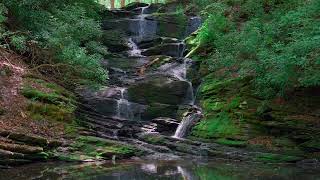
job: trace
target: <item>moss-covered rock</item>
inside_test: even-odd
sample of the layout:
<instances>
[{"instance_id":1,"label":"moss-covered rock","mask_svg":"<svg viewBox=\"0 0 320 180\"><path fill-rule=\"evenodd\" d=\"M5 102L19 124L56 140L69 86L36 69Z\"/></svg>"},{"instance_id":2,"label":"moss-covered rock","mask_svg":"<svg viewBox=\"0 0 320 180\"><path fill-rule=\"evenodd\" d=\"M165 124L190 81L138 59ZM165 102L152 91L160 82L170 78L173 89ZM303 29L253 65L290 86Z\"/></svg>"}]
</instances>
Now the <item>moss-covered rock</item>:
<instances>
[{"instance_id":1,"label":"moss-covered rock","mask_svg":"<svg viewBox=\"0 0 320 180\"><path fill-rule=\"evenodd\" d=\"M133 146L122 144L119 142L109 140L91 136L80 136L74 143L70 145L72 149L72 151L67 153L56 153L56 155L59 159L69 161L84 161L93 160L114 159L112 158L119 159L125 159L139 154L140 150L135 149Z\"/></svg>"},{"instance_id":2,"label":"moss-covered rock","mask_svg":"<svg viewBox=\"0 0 320 180\"><path fill-rule=\"evenodd\" d=\"M128 90L129 101L135 102L143 104L147 104L158 103L176 105L182 104L185 102L186 96L188 92L189 85L187 82L174 79L163 76L157 76L155 77L149 77L145 79L130 86Z\"/></svg>"},{"instance_id":3,"label":"moss-covered rock","mask_svg":"<svg viewBox=\"0 0 320 180\"><path fill-rule=\"evenodd\" d=\"M245 147L251 150L258 151L266 151L272 154L265 154L256 158L257 161L272 162L294 162L300 159L309 153L319 152L318 142L316 134L318 126L316 122L320 119L312 113L320 99L315 93L303 92L307 90L298 90L293 93L292 97L285 99L278 98L274 99L265 99L260 97L253 91L254 87L250 77L246 78L220 78L214 74L210 74L205 77L203 82L200 87L200 102L206 116L192 129L192 137L207 139L206 141L213 142L229 146L233 146L241 148Z\"/></svg>"},{"instance_id":4,"label":"moss-covered rock","mask_svg":"<svg viewBox=\"0 0 320 180\"><path fill-rule=\"evenodd\" d=\"M135 9L140 7L144 7L148 6L148 4L140 2L134 2L130 3L123 8L124 9L128 11L131 11Z\"/></svg>"},{"instance_id":5,"label":"moss-covered rock","mask_svg":"<svg viewBox=\"0 0 320 180\"><path fill-rule=\"evenodd\" d=\"M141 118L143 120L151 120L158 117L169 117L174 118L176 117L176 113L178 109L178 106L167 104L155 103L151 103L150 105L146 107L145 111L142 113Z\"/></svg>"},{"instance_id":6,"label":"moss-covered rock","mask_svg":"<svg viewBox=\"0 0 320 180\"><path fill-rule=\"evenodd\" d=\"M106 46L107 46L109 51L114 52L119 52L124 51L129 49L129 47L126 40L127 36L126 33L121 30L105 30L104 32L103 30L102 43Z\"/></svg>"}]
</instances>

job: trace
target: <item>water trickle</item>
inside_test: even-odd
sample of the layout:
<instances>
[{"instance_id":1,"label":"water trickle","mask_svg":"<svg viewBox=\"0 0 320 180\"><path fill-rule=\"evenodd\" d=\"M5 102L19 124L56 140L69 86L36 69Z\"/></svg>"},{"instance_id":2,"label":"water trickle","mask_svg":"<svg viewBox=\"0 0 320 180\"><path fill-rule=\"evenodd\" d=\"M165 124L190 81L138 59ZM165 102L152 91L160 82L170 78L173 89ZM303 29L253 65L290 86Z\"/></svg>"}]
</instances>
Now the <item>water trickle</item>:
<instances>
[{"instance_id":1,"label":"water trickle","mask_svg":"<svg viewBox=\"0 0 320 180\"><path fill-rule=\"evenodd\" d=\"M179 46L178 50L178 54L179 52L178 57L183 57L184 55L185 48L185 44L186 43L183 42L179 43L178 48Z\"/></svg>"},{"instance_id":2,"label":"water trickle","mask_svg":"<svg viewBox=\"0 0 320 180\"><path fill-rule=\"evenodd\" d=\"M186 104L193 105L195 104L195 95L192 83L188 81L186 82L190 85L189 86L187 93L186 100Z\"/></svg>"},{"instance_id":3,"label":"water trickle","mask_svg":"<svg viewBox=\"0 0 320 180\"><path fill-rule=\"evenodd\" d=\"M202 117L202 113L200 109L199 108L194 106L192 109L192 112L189 112L183 119L179 125L173 137L176 138L180 139L184 137L195 121L197 121Z\"/></svg>"}]
</instances>

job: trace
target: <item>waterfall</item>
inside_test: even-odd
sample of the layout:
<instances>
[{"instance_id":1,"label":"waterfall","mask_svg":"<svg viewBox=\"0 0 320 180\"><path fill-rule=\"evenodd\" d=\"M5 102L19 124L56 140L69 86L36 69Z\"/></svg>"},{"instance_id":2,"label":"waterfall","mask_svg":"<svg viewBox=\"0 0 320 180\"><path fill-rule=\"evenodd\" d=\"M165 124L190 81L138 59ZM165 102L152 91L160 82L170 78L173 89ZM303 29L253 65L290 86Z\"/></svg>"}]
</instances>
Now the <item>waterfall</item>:
<instances>
[{"instance_id":1,"label":"waterfall","mask_svg":"<svg viewBox=\"0 0 320 180\"><path fill-rule=\"evenodd\" d=\"M133 118L132 112L130 106L131 105L129 101L125 98L125 94L126 90L125 88L119 88L120 94L120 98L121 99L117 100L117 116L118 118L129 119Z\"/></svg>"},{"instance_id":2,"label":"waterfall","mask_svg":"<svg viewBox=\"0 0 320 180\"><path fill-rule=\"evenodd\" d=\"M202 113L200 109L198 107L194 106L191 112L187 112L189 113L183 118L176 131L173 137L178 139L182 138L186 135L188 131L191 127L193 123L194 122L198 120L202 117Z\"/></svg>"}]
</instances>

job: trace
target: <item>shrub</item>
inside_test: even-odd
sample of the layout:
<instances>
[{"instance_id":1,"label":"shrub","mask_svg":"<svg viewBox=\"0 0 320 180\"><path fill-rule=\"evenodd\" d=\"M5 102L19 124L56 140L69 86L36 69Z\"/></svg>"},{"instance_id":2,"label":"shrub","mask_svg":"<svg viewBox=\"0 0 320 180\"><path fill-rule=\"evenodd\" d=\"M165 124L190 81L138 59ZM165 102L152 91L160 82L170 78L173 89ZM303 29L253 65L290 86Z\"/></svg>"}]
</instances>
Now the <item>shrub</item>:
<instances>
[{"instance_id":1,"label":"shrub","mask_svg":"<svg viewBox=\"0 0 320 180\"><path fill-rule=\"evenodd\" d=\"M271 97L276 95L285 96L286 92L290 91L296 87L311 87L320 85L320 62L319 58L320 52L319 29L320 23L319 19L320 9L320 2L315 0L307 1L298 0L290 1L267 1L263 0L259 1L244 0L240 1L229 1L223 0L218 3L211 4L207 9L211 13L206 20L198 35L197 39L199 44L209 44L214 50L206 62L208 63L211 71L217 71L223 69L226 74L234 75L235 71L240 76L254 76L257 92L262 96L267 97Z\"/></svg>"},{"instance_id":2,"label":"shrub","mask_svg":"<svg viewBox=\"0 0 320 180\"><path fill-rule=\"evenodd\" d=\"M44 0L40 1L36 0L21 1L15 0L3 2L10 11L11 15L10 26L21 31L28 32L29 38L36 47L41 49L40 53L33 48L29 48L30 54L37 54L37 62L33 65L46 64L56 64L61 63L69 65L70 69L72 66L77 77L73 77L69 73L64 74L65 80L82 78L101 83L106 81L107 77L107 72L99 65L102 58L106 53L105 48L99 43L102 33L100 28L99 15L100 5L92 0L71 0L55 1ZM22 36L14 36L10 39L18 51L26 51L26 37ZM3 19L0 15L0 21Z\"/></svg>"}]
</instances>

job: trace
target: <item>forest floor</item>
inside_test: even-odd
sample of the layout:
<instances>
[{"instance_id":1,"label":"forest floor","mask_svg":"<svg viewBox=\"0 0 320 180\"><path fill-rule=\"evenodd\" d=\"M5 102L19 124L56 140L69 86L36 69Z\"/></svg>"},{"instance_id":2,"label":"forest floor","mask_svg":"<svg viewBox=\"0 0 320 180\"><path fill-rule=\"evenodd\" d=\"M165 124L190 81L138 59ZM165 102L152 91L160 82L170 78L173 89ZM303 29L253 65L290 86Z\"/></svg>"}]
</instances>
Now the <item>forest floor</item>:
<instances>
[{"instance_id":1,"label":"forest floor","mask_svg":"<svg viewBox=\"0 0 320 180\"><path fill-rule=\"evenodd\" d=\"M22 86L23 88L24 78L28 73L27 65L24 62L22 57L12 52L6 50L0 49L0 130L30 135L34 135L39 136L50 139L61 136L64 132L64 128L62 123L57 123L51 122L44 120L41 121L37 120L33 120L29 115L27 110L28 106L28 99L21 94Z\"/></svg>"}]
</instances>

